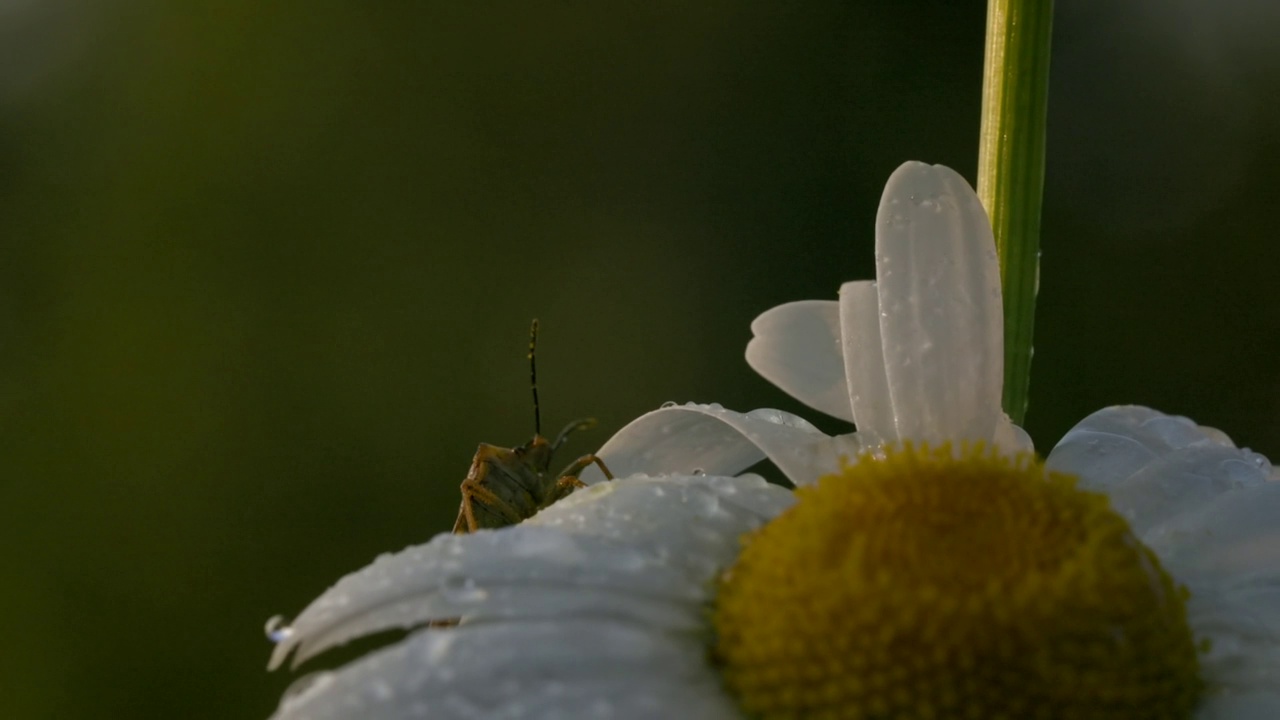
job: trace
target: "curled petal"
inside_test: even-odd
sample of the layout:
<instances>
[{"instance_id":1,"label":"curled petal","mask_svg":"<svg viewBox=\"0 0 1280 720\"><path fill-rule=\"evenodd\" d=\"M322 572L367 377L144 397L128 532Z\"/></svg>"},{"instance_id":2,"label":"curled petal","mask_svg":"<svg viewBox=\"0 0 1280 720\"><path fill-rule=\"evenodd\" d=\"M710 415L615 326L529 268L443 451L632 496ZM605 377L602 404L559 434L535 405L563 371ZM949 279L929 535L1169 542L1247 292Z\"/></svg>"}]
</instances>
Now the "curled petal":
<instances>
[{"instance_id":1,"label":"curled petal","mask_svg":"<svg viewBox=\"0 0 1280 720\"><path fill-rule=\"evenodd\" d=\"M839 466L822 464L812 449L830 438L802 418L779 410L759 409L745 414L725 409L718 405L691 404L664 407L641 416L620 430L597 452L617 478L639 474L656 475L736 475L767 456L793 483L804 484ZM599 469L591 466L580 475L581 481L590 484L605 479Z\"/></svg>"}]
</instances>

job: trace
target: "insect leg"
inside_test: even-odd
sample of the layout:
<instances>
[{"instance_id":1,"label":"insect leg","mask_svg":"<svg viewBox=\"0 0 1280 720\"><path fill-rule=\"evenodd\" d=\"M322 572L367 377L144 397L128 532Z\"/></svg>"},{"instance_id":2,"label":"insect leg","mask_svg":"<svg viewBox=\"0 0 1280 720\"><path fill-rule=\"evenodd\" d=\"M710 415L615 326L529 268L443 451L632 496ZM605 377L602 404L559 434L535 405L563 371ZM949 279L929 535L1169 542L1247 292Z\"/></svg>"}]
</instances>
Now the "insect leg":
<instances>
[{"instance_id":1,"label":"insect leg","mask_svg":"<svg viewBox=\"0 0 1280 720\"><path fill-rule=\"evenodd\" d=\"M565 469L538 509L542 509L567 496L575 490L586 487L585 483L578 479L577 474L590 465L595 464L599 467L609 481L615 478L598 456L591 454L580 458Z\"/></svg>"},{"instance_id":2,"label":"insect leg","mask_svg":"<svg viewBox=\"0 0 1280 720\"><path fill-rule=\"evenodd\" d=\"M487 510L502 517L505 522L491 527L499 527L518 524L523 520L523 516L506 501L496 495L480 483L469 478L461 485L462 503L458 519L455 523L454 532L459 533L473 532L484 527L477 522L472 504L477 501Z\"/></svg>"},{"instance_id":3,"label":"insect leg","mask_svg":"<svg viewBox=\"0 0 1280 720\"><path fill-rule=\"evenodd\" d=\"M464 534L473 531L475 527L474 515L471 510L470 503L464 495L458 515L452 530L453 534Z\"/></svg>"},{"instance_id":4,"label":"insect leg","mask_svg":"<svg viewBox=\"0 0 1280 720\"><path fill-rule=\"evenodd\" d=\"M608 480L613 480L614 476L604 463L603 460L594 454L588 454L577 459L567 467L560 474L561 478L568 476L572 476L575 481L580 473L592 464L596 464ZM583 486L580 482L579 486Z\"/></svg>"}]
</instances>

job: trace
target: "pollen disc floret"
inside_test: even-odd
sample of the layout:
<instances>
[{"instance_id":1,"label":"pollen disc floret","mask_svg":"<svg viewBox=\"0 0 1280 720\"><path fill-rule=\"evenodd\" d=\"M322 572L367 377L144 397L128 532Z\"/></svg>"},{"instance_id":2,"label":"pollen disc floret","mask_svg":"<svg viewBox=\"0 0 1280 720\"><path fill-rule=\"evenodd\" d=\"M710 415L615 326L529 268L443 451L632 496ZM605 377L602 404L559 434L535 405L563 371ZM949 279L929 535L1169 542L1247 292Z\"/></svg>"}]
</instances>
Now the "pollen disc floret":
<instances>
[{"instance_id":1,"label":"pollen disc floret","mask_svg":"<svg viewBox=\"0 0 1280 720\"><path fill-rule=\"evenodd\" d=\"M722 577L715 608L716 656L727 684L748 716L766 718L1189 718L1201 690L1196 646L1186 620L1186 591L1177 586L1102 495L1076 489L1075 477L1048 472L1028 453L1011 459L981 445L927 449L906 444L877 457L869 455L797 493L798 504L750 537L736 564Z\"/></svg>"}]
</instances>

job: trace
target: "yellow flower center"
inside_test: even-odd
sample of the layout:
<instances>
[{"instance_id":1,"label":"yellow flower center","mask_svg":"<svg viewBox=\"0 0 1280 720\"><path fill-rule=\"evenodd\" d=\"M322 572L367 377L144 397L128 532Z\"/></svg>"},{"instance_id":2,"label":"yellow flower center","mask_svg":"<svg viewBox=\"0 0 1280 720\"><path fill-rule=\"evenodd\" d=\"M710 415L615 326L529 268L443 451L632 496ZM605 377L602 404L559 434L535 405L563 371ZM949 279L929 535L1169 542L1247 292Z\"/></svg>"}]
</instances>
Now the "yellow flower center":
<instances>
[{"instance_id":1,"label":"yellow flower center","mask_svg":"<svg viewBox=\"0 0 1280 720\"><path fill-rule=\"evenodd\" d=\"M721 578L714 616L716 662L745 713L754 718L973 719L1189 718L1201 691L1196 646L1186 620L1186 589L1177 586L1102 495L1077 489L1074 477L1049 472L1029 453L1010 459L986 447L919 449L908 444L879 458L867 456L797 493L798 504L749 538L736 564Z\"/></svg>"}]
</instances>

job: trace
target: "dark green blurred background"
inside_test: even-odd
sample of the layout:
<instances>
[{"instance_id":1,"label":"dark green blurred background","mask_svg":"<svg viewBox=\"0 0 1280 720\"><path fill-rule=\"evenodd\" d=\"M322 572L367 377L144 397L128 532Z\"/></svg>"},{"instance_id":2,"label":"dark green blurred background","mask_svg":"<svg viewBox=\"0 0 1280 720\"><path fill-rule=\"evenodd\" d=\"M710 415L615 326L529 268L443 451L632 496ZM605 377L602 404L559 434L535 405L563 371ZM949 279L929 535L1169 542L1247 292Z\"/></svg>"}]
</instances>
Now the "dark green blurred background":
<instances>
[{"instance_id":1,"label":"dark green blurred background","mask_svg":"<svg viewBox=\"0 0 1280 720\"><path fill-rule=\"evenodd\" d=\"M264 620L296 611L344 572L451 526L461 481L478 441L517 445L533 432L524 353L529 318L542 318L541 390L548 427L592 413L603 426L572 441L569 453L588 450L631 418L670 399L801 409L750 371L741 357L754 315L786 300L833 297L841 281L872 276L872 221L884 179L907 158L947 164L974 178L985 7L981 2L811 3L150 3L0 2L0 693L0 718L251 718L267 716L290 676L265 673ZM1191 416L1273 457L1280 455L1280 302L1275 214L1280 203L1280 5L1265 0L1208 3L1059 2L1051 99L1042 281L1029 429L1043 451L1082 415L1107 404L1136 402Z\"/></svg>"}]
</instances>

